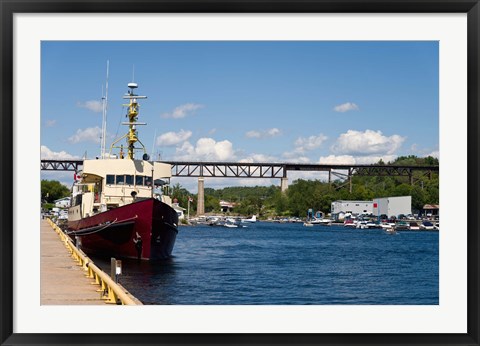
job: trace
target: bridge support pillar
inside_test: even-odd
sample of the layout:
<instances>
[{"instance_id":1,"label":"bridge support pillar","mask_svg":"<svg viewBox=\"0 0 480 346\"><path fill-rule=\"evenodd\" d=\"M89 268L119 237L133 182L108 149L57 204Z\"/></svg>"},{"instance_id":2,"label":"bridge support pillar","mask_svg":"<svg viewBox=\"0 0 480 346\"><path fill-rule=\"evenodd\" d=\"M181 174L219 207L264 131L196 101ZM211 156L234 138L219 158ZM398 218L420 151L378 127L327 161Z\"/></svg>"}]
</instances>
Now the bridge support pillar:
<instances>
[{"instance_id":1,"label":"bridge support pillar","mask_svg":"<svg viewBox=\"0 0 480 346\"><path fill-rule=\"evenodd\" d=\"M206 214L205 213L204 202L204 179L203 177L199 177L198 180L198 186L197 205L197 216Z\"/></svg>"},{"instance_id":2,"label":"bridge support pillar","mask_svg":"<svg viewBox=\"0 0 480 346\"><path fill-rule=\"evenodd\" d=\"M349 185L349 192L351 195L352 191L352 169L349 169L348 175Z\"/></svg>"},{"instance_id":3,"label":"bridge support pillar","mask_svg":"<svg viewBox=\"0 0 480 346\"><path fill-rule=\"evenodd\" d=\"M282 193L286 192L286 191L288 188L288 178L286 177L282 177L281 180L281 191Z\"/></svg>"}]
</instances>

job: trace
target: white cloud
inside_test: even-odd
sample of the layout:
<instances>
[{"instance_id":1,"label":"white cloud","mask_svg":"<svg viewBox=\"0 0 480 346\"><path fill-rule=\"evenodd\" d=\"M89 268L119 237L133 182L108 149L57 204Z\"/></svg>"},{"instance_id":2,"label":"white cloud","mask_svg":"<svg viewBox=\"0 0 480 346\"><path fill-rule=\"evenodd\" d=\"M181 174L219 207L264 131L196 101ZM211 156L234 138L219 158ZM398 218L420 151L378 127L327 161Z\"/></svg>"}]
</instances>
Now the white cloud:
<instances>
[{"instance_id":1,"label":"white cloud","mask_svg":"<svg viewBox=\"0 0 480 346\"><path fill-rule=\"evenodd\" d=\"M220 141L218 142L211 138L201 138L197 141L195 146L188 142L184 142L181 147L176 148L176 155L175 159L180 160L191 160L200 161L204 160L219 161L224 161L233 160L235 157L232 143L228 140Z\"/></svg>"},{"instance_id":2,"label":"white cloud","mask_svg":"<svg viewBox=\"0 0 480 346\"><path fill-rule=\"evenodd\" d=\"M192 156L195 154L195 148L190 142L186 141L181 146L176 148L176 159L194 160L196 159Z\"/></svg>"},{"instance_id":3,"label":"white cloud","mask_svg":"<svg viewBox=\"0 0 480 346\"><path fill-rule=\"evenodd\" d=\"M188 115L192 114L197 110L203 108L204 106L200 104L189 103L187 104L181 105L177 107L171 112L163 113L161 116L164 118L175 118L173 119L183 118L187 116Z\"/></svg>"},{"instance_id":4,"label":"white cloud","mask_svg":"<svg viewBox=\"0 0 480 346\"><path fill-rule=\"evenodd\" d=\"M332 152L336 154L340 154L361 156L380 155L390 155L395 153L401 146L405 139L405 138L398 135L393 135L389 137L383 135L381 131L377 131L367 130L363 132L352 130L348 130L347 132L340 135L333 146L331 148Z\"/></svg>"},{"instance_id":5,"label":"white cloud","mask_svg":"<svg viewBox=\"0 0 480 346\"><path fill-rule=\"evenodd\" d=\"M387 163L393 161L397 158L397 155L381 155L377 156L373 155L374 156L359 156L355 158L357 164L375 164L379 162L381 160L385 163Z\"/></svg>"},{"instance_id":6,"label":"white cloud","mask_svg":"<svg viewBox=\"0 0 480 346\"><path fill-rule=\"evenodd\" d=\"M334 109L337 112L345 112L355 110L359 110L359 107L354 103L348 102L343 104L335 106Z\"/></svg>"},{"instance_id":7,"label":"white cloud","mask_svg":"<svg viewBox=\"0 0 480 346\"><path fill-rule=\"evenodd\" d=\"M322 134L317 135L319 136L299 137L294 143L295 147L293 151L284 152L282 156L288 159L292 159L296 162L300 162L299 159L303 159L307 158L303 156L307 151L310 151L320 147L328 138L328 137Z\"/></svg>"},{"instance_id":8,"label":"white cloud","mask_svg":"<svg viewBox=\"0 0 480 346\"><path fill-rule=\"evenodd\" d=\"M254 130L248 131L245 135L246 137L251 138L269 138L281 135L282 131L277 128L272 128L262 131L258 131Z\"/></svg>"},{"instance_id":9,"label":"white cloud","mask_svg":"<svg viewBox=\"0 0 480 346\"><path fill-rule=\"evenodd\" d=\"M266 134L271 137L273 137L281 134L281 131L277 128L273 128L266 130Z\"/></svg>"},{"instance_id":10,"label":"white cloud","mask_svg":"<svg viewBox=\"0 0 480 346\"><path fill-rule=\"evenodd\" d=\"M239 161L239 162L246 163L263 163L267 162L272 163L278 162L278 160L276 157L262 154L257 154L253 153L255 154L251 154L244 158L240 160Z\"/></svg>"},{"instance_id":11,"label":"white cloud","mask_svg":"<svg viewBox=\"0 0 480 346\"><path fill-rule=\"evenodd\" d=\"M295 153L295 155L291 155L290 157L286 157L285 154L291 154L294 152L290 152L288 153L284 153L284 156L286 158L281 161L285 162L298 163L311 163L311 159L309 157L303 156L298 156L301 154Z\"/></svg>"},{"instance_id":12,"label":"white cloud","mask_svg":"<svg viewBox=\"0 0 480 346\"><path fill-rule=\"evenodd\" d=\"M83 129L78 129L74 135L68 138L69 141L74 144L81 142L89 142L100 143L100 140L102 131L98 126L96 127L89 128Z\"/></svg>"},{"instance_id":13,"label":"white cloud","mask_svg":"<svg viewBox=\"0 0 480 346\"><path fill-rule=\"evenodd\" d=\"M349 155L341 155L337 156L333 155L328 155L330 156L324 156L320 157L319 162L321 164L355 164L356 162L355 158L353 156Z\"/></svg>"},{"instance_id":14,"label":"white cloud","mask_svg":"<svg viewBox=\"0 0 480 346\"><path fill-rule=\"evenodd\" d=\"M253 131L248 131L245 135L247 136L245 137L252 138L259 138L261 137L261 133L259 131L251 130Z\"/></svg>"},{"instance_id":15,"label":"white cloud","mask_svg":"<svg viewBox=\"0 0 480 346\"><path fill-rule=\"evenodd\" d=\"M178 132L168 132L161 135L157 137L156 142L157 146L174 146L181 143L186 141L187 140L191 137L192 133L191 131L186 131L182 129Z\"/></svg>"},{"instance_id":16,"label":"white cloud","mask_svg":"<svg viewBox=\"0 0 480 346\"><path fill-rule=\"evenodd\" d=\"M309 151L317 148L321 146L328 138L328 137L322 134L317 135L319 136L310 136L306 138L302 137L298 138L294 143L299 152Z\"/></svg>"},{"instance_id":17,"label":"white cloud","mask_svg":"<svg viewBox=\"0 0 480 346\"><path fill-rule=\"evenodd\" d=\"M214 128L209 131L208 132L209 135L212 135L218 131L216 130L218 129Z\"/></svg>"},{"instance_id":18,"label":"white cloud","mask_svg":"<svg viewBox=\"0 0 480 346\"><path fill-rule=\"evenodd\" d=\"M331 155L327 156L321 156L318 162L321 164L344 164L348 165L355 164L373 164L378 163L381 159L385 163L395 160L398 157L395 155L379 155L363 156L341 155Z\"/></svg>"},{"instance_id":19,"label":"white cloud","mask_svg":"<svg viewBox=\"0 0 480 346\"><path fill-rule=\"evenodd\" d=\"M55 152L51 150L46 146L42 145L41 148L41 158L44 159L60 160L65 159L78 159L78 157L67 153L66 151Z\"/></svg>"},{"instance_id":20,"label":"white cloud","mask_svg":"<svg viewBox=\"0 0 480 346\"><path fill-rule=\"evenodd\" d=\"M95 100L91 100L89 101L81 102L77 102L77 106L83 108L85 108L89 110L97 113L101 113L103 110L103 105L101 101Z\"/></svg>"},{"instance_id":21,"label":"white cloud","mask_svg":"<svg viewBox=\"0 0 480 346\"><path fill-rule=\"evenodd\" d=\"M432 150L432 148L423 148L419 147L416 143L412 145L410 149L412 153L414 153L419 157L426 157L430 156L435 158L439 158L439 151L437 150Z\"/></svg>"}]
</instances>

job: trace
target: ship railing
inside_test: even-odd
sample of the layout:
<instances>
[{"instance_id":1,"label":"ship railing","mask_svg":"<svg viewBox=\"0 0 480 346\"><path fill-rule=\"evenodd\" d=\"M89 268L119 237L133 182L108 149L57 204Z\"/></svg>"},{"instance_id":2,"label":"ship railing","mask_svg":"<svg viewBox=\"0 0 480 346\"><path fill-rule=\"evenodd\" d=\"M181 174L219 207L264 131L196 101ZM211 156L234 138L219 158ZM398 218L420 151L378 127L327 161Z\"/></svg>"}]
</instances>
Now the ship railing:
<instances>
[{"instance_id":1,"label":"ship railing","mask_svg":"<svg viewBox=\"0 0 480 346\"><path fill-rule=\"evenodd\" d=\"M129 305L141 305L141 303L132 298L131 294L123 288L117 283L107 274L95 265L93 261L81 250L77 248L70 238L51 219L46 219L58 235L73 258L77 263L86 273L86 277L95 280L95 283L101 287L96 291L100 293L102 299L104 299L106 304Z\"/></svg>"}]
</instances>

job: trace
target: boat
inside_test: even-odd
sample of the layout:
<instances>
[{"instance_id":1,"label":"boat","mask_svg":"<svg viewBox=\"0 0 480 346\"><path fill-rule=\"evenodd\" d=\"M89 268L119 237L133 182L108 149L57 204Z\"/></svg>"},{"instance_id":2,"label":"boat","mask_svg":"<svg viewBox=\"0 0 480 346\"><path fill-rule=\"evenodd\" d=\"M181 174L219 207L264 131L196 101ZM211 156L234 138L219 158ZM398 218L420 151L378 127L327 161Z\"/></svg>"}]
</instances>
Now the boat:
<instances>
[{"instance_id":1,"label":"boat","mask_svg":"<svg viewBox=\"0 0 480 346\"><path fill-rule=\"evenodd\" d=\"M432 222L428 221L423 221L421 225L420 224L420 229L425 230L434 230L435 228L434 224Z\"/></svg>"},{"instance_id":2,"label":"boat","mask_svg":"<svg viewBox=\"0 0 480 346\"><path fill-rule=\"evenodd\" d=\"M368 223L367 221L363 220L359 220L358 222L357 220L356 227L358 229L367 229L369 228Z\"/></svg>"},{"instance_id":3,"label":"boat","mask_svg":"<svg viewBox=\"0 0 480 346\"><path fill-rule=\"evenodd\" d=\"M368 221L366 225L368 229L376 229L381 228L381 226L378 222Z\"/></svg>"},{"instance_id":4,"label":"boat","mask_svg":"<svg viewBox=\"0 0 480 346\"><path fill-rule=\"evenodd\" d=\"M397 229L396 231L395 227L387 227L389 228L384 228L384 229L387 234L392 234L390 235L397 234Z\"/></svg>"},{"instance_id":5,"label":"boat","mask_svg":"<svg viewBox=\"0 0 480 346\"><path fill-rule=\"evenodd\" d=\"M356 228L357 222L356 220L350 218L345 220L343 225L345 226L343 227Z\"/></svg>"},{"instance_id":6,"label":"boat","mask_svg":"<svg viewBox=\"0 0 480 346\"><path fill-rule=\"evenodd\" d=\"M223 226L224 222L223 217L219 216L210 216L206 218L206 223L210 226Z\"/></svg>"},{"instance_id":7,"label":"boat","mask_svg":"<svg viewBox=\"0 0 480 346\"><path fill-rule=\"evenodd\" d=\"M332 222L333 221L329 219L319 218L313 217L311 221L310 222L315 225L315 224L320 225L327 226L331 226Z\"/></svg>"},{"instance_id":8,"label":"boat","mask_svg":"<svg viewBox=\"0 0 480 346\"><path fill-rule=\"evenodd\" d=\"M314 215L313 210L314 209L308 209L307 214L306 221L303 225L308 224L308 226L313 225L318 225L331 226L332 222L332 220L328 219L324 219L323 216L324 215L321 211L317 211Z\"/></svg>"},{"instance_id":9,"label":"boat","mask_svg":"<svg viewBox=\"0 0 480 346\"><path fill-rule=\"evenodd\" d=\"M414 230L415 231L420 230L420 227L417 222L413 221L409 222L409 228L410 230Z\"/></svg>"},{"instance_id":10,"label":"boat","mask_svg":"<svg viewBox=\"0 0 480 346\"><path fill-rule=\"evenodd\" d=\"M312 226L316 225L331 226L332 222L333 221L329 219L317 218L314 217L310 218L306 218L308 219L304 222L304 226Z\"/></svg>"},{"instance_id":11,"label":"boat","mask_svg":"<svg viewBox=\"0 0 480 346\"><path fill-rule=\"evenodd\" d=\"M250 218L242 219L241 222L246 223L255 223L257 222L256 215L254 215Z\"/></svg>"},{"instance_id":12,"label":"boat","mask_svg":"<svg viewBox=\"0 0 480 346\"><path fill-rule=\"evenodd\" d=\"M224 225L225 227L232 228L244 228L248 226L243 225L240 219L237 219L229 217L230 218L226 218Z\"/></svg>"},{"instance_id":13,"label":"boat","mask_svg":"<svg viewBox=\"0 0 480 346\"><path fill-rule=\"evenodd\" d=\"M398 230L409 230L410 228L409 229L409 224L407 222L403 221L398 221L397 223L396 221L395 229Z\"/></svg>"},{"instance_id":14,"label":"boat","mask_svg":"<svg viewBox=\"0 0 480 346\"><path fill-rule=\"evenodd\" d=\"M397 230L395 220L384 220L384 222L380 223L380 227L388 234L397 234Z\"/></svg>"},{"instance_id":15,"label":"boat","mask_svg":"<svg viewBox=\"0 0 480 346\"><path fill-rule=\"evenodd\" d=\"M72 188L72 201L68 211L68 224L67 233L85 253L118 258L132 258L144 260L165 259L171 257L178 231L178 214L172 207L171 198L166 194L171 176L171 165L159 162L150 161L145 148L138 138L137 126L146 124L137 122L139 105L137 100L147 98L135 94L137 83L128 83L129 92L123 97L129 100L128 109L128 122L123 124L129 127L128 133L113 142L108 156L103 146L100 159L83 159L83 170L75 173L75 182ZM138 150L144 151L141 159L137 159L135 155ZM123 145L117 146L122 139L126 139L126 153ZM113 154L113 149L119 149L118 155ZM138 142L142 147L134 146Z\"/></svg>"},{"instance_id":16,"label":"boat","mask_svg":"<svg viewBox=\"0 0 480 346\"><path fill-rule=\"evenodd\" d=\"M385 230L386 230L390 229L395 228L395 222L388 221L386 222L382 222L380 225L381 228Z\"/></svg>"}]
</instances>

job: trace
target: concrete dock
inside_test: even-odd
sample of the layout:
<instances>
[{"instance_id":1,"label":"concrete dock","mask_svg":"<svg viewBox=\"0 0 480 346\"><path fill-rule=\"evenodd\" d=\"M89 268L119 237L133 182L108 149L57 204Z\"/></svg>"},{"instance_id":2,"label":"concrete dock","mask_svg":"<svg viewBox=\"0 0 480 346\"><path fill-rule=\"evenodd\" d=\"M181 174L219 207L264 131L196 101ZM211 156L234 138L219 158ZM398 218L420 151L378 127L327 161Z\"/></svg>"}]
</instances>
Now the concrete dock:
<instances>
[{"instance_id":1,"label":"concrete dock","mask_svg":"<svg viewBox=\"0 0 480 346\"><path fill-rule=\"evenodd\" d=\"M93 280L86 277L85 272L71 256L71 255L53 228L48 224L47 220L41 220L41 305L107 305L101 297L100 293L96 291L100 287L94 284Z\"/></svg>"}]
</instances>

